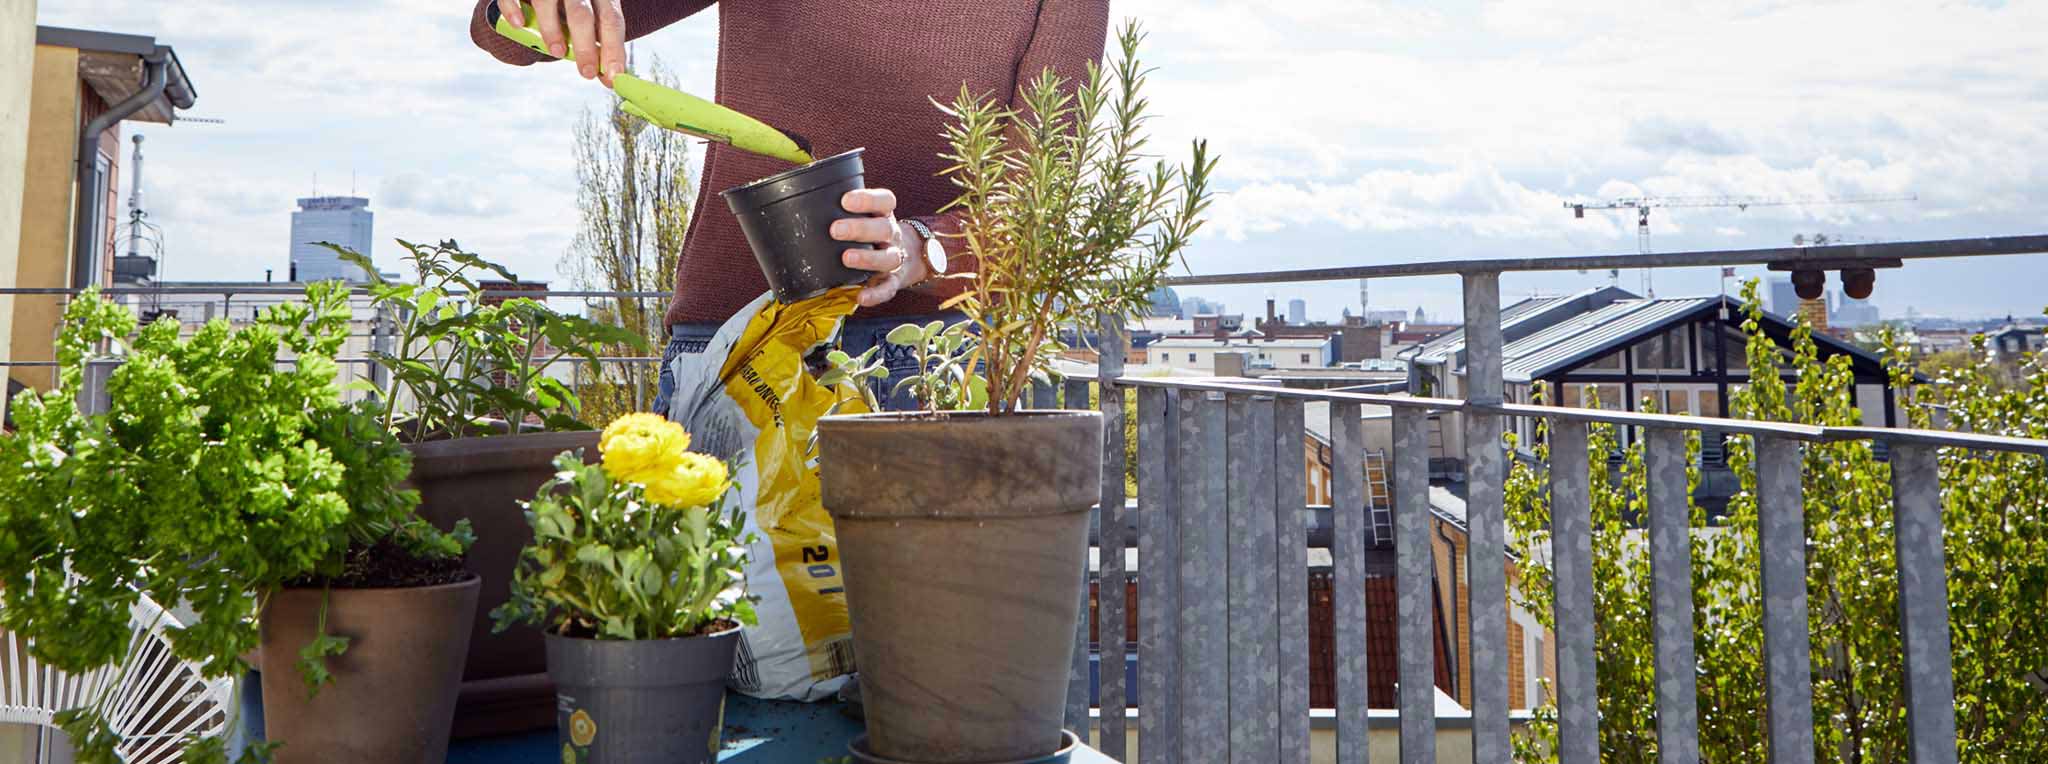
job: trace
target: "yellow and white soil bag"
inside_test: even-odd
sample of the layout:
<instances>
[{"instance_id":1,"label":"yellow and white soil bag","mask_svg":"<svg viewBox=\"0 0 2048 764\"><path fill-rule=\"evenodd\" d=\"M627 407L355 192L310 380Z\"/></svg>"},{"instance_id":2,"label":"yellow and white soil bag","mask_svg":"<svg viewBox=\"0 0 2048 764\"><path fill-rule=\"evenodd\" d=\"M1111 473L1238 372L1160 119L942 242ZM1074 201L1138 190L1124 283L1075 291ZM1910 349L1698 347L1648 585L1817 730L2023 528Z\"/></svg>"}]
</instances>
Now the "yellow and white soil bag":
<instances>
[{"instance_id":1,"label":"yellow and white soil bag","mask_svg":"<svg viewBox=\"0 0 2048 764\"><path fill-rule=\"evenodd\" d=\"M731 685L754 697L813 701L836 694L854 668L849 621L833 524L821 502L813 435L817 420L837 407L842 414L867 411L857 394L821 386L805 366L805 356L834 337L843 319L856 309L858 288L850 287L786 306L764 293L717 330L703 353L678 355L671 366L675 390L667 415L690 431L697 450L737 461L734 478L742 505L749 508L746 527L755 537L746 571L748 592L757 597L758 626L745 629Z\"/></svg>"}]
</instances>

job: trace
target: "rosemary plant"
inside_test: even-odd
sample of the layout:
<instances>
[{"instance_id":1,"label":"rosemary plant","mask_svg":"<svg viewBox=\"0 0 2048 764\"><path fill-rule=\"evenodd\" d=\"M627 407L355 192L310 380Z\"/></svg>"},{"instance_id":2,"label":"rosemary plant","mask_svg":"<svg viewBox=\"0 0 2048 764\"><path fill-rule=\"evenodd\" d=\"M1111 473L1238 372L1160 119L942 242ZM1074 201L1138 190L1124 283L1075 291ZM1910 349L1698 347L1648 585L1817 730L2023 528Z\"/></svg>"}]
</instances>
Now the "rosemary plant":
<instances>
[{"instance_id":1,"label":"rosemary plant","mask_svg":"<svg viewBox=\"0 0 2048 764\"><path fill-rule=\"evenodd\" d=\"M1149 73L1136 56L1143 35L1134 21L1118 30L1119 58L1105 67L1092 63L1076 84L1046 69L1021 88L1021 109L963 88L950 105L938 104L952 119L945 175L961 192L946 209L961 216L961 246L975 266L970 288L948 303L969 317L963 330L977 334L964 366L986 374L986 408L993 415L1015 412L1034 375L1048 375L1062 345L1060 329L1137 316L1202 224L1210 199L1209 180L1216 163L1203 140L1195 140L1186 165L1147 158L1148 101L1142 93ZM932 411L969 396L928 391L924 403Z\"/></svg>"}]
</instances>

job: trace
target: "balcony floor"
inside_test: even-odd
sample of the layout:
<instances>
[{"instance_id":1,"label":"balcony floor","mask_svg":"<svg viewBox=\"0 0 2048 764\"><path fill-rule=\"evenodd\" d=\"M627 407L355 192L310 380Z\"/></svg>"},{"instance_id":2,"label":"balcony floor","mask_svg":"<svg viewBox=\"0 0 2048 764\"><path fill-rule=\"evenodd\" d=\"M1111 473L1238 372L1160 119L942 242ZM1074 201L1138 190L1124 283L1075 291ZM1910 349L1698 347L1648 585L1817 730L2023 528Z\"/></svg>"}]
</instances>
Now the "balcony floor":
<instances>
[{"instance_id":1,"label":"balcony floor","mask_svg":"<svg viewBox=\"0 0 2048 764\"><path fill-rule=\"evenodd\" d=\"M838 703L807 703L759 700L729 691L724 714L723 748L718 761L734 764L807 764L847 756L846 744L863 731L862 724L844 715ZM446 761L450 764L559 764L562 758L554 730L523 734L452 741ZM250 738L261 738L260 692L244 685L244 718ZM1114 760L1085 745L1071 758L1071 764L1119 764Z\"/></svg>"}]
</instances>

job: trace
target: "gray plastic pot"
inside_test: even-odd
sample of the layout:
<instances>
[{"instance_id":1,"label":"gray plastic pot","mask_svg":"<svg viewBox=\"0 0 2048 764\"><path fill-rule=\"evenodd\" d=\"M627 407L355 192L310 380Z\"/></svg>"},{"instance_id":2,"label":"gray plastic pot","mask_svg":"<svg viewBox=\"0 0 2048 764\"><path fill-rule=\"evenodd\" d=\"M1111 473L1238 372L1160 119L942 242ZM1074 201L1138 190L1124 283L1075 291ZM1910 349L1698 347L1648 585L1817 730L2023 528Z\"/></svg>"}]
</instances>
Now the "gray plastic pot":
<instances>
[{"instance_id":1,"label":"gray plastic pot","mask_svg":"<svg viewBox=\"0 0 2048 764\"><path fill-rule=\"evenodd\" d=\"M1025 760L1015 760L1004 762L990 762L986 764L1067 764L1071 762L1074 751L1080 747L1079 737L1073 731L1063 731L1060 745L1055 752ZM920 762L911 762L878 756L870 752L866 734L857 737L848 744L848 750L854 760L860 764L923 764Z\"/></svg>"},{"instance_id":2,"label":"gray plastic pot","mask_svg":"<svg viewBox=\"0 0 2048 764\"><path fill-rule=\"evenodd\" d=\"M550 633L545 636L548 671L556 686L558 740L568 761L573 754L578 764L711 764L720 750L725 685L739 643L740 629L736 627L712 635L662 640L610 640L569 638Z\"/></svg>"},{"instance_id":3,"label":"gray plastic pot","mask_svg":"<svg viewBox=\"0 0 2048 764\"><path fill-rule=\"evenodd\" d=\"M1103 425L1096 412L1046 411L991 417L981 414L878 414L824 418L819 425L822 501L835 520L868 732L865 757L930 764L971 764L1040 760L1064 747L1063 710L1086 571L1088 510L1098 501Z\"/></svg>"}]
</instances>

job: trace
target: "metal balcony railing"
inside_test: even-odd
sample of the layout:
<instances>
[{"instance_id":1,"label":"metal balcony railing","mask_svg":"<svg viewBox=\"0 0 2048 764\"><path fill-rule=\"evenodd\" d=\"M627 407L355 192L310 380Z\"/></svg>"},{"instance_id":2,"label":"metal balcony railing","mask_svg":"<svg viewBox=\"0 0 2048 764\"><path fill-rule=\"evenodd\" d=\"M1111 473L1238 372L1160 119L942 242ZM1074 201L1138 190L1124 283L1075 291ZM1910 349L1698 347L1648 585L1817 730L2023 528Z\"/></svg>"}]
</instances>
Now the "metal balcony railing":
<instances>
[{"instance_id":1,"label":"metal balcony railing","mask_svg":"<svg viewBox=\"0 0 2048 764\"><path fill-rule=\"evenodd\" d=\"M1501 436L1511 416L1549 420L1559 761L1599 761L1587 429L1596 422L1636 430L1645 444L1659 759L1670 764L1700 762L1685 443L1688 431L1751 437L1756 444L1769 750L1778 764L1812 762L1814 754L1801 464L1802 443L1869 440L1890 448L1910 754L1920 764L1955 763L1957 747L1937 450L1945 448L2048 454L2048 441L1940 431L1836 427L1504 403L1499 278L1503 272L1767 264L1826 268L1885 267L1906 259L2048 252L2048 235L1849 246L1432 263L1202 276L1170 280L1175 285L1272 283L1453 274L1463 279L1468 378L1464 400L1124 376L1120 324L1103 325L1098 378L1067 381L1067 401L1084 401L1094 385L1106 426L1099 528L1101 581L1125 581L1127 547L1140 558L1136 687L1117 668L1131 657L1122 638L1101 638L1099 749L1124 760L1133 689L1144 700L1135 722L1143 762L1308 762L1310 734L1303 403L1329 402L1334 497L1328 525L1335 599L1336 761L1367 760L1365 558L1368 542L1360 406L1392 409L1399 745L1403 764L1436 762L1433 583L1428 474L1430 416L1456 413L1464 428L1469 597L1471 744L1474 761L1489 764L1511 760L1504 487L1509 467ZM1090 730L1087 601L1084 593L1067 721L1074 730ZM1104 635L1120 634L1130 606L1123 585L1102 585L1098 615ZM1126 396L1136 396L1136 501L1126 504L1124 426Z\"/></svg>"},{"instance_id":2,"label":"metal balcony railing","mask_svg":"<svg viewBox=\"0 0 2048 764\"><path fill-rule=\"evenodd\" d=\"M1910 750L1917 764L1953 764L1957 751L1937 451L1946 448L2048 455L2048 441L1940 431L1808 425L1505 403L1499 275L1510 272L1747 265L1885 268L1907 259L2048 253L2048 235L1843 246L1428 263L1199 276L1168 280L1173 285L1273 283L1453 275L1463 280L1468 376L1463 400L1125 376L1120 323L1101 326L1098 376L1064 382L1066 402L1096 401L1106 420L1098 527L1100 580L1119 583L1132 574L1122 550L1136 550L1142 563L1137 644L1118 638L1133 606L1123 585L1100 586L1100 718L1090 715L1089 602L1082 591L1066 721L1117 760L1127 760L1126 732L1134 715L1142 764L1309 761L1308 548L1330 550L1334 616L1336 761L1365 761L1368 747L1365 563L1369 543L1362 406L1386 406L1393 414L1392 484L1397 647L1434 646L1434 567L1429 502L1430 416L1456 413L1464 429L1468 603L1452 614L1470 625L1471 753L1482 764L1511 760L1504 488L1510 462L1501 441L1508 418L1549 420L1559 761L1588 763L1599 759L1587 429L1596 423L1634 429L1646 445L1659 756L1667 764L1699 762L1685 435L1696 432L1753 437L1757 456L1768 740L1776 764L1808 764L1814 756L1801 468L1801 444L1863 439L1890 448ZM1397 650L1399 760L1405 764L1436 762L1437 724L1433 648ZM1333 462L1331 508L1305 510L1304 402L1327 401ZM1125 501L1124 419L1132 396L1136 414L1136 502ZM517 292L522 296L660 298L651 293ZM219 290L169 288L113 291L216 294ZM67 295L71 290L4 289L0 294ZM1059 392L1044 387L1034 405L1056 407ZM237 294L293 294L294 287L237 290ZM1135 686L1118 668L1137 658ZM652 363L654 358L616 358L611 362Z\"/></svg>"}]
</instances>

